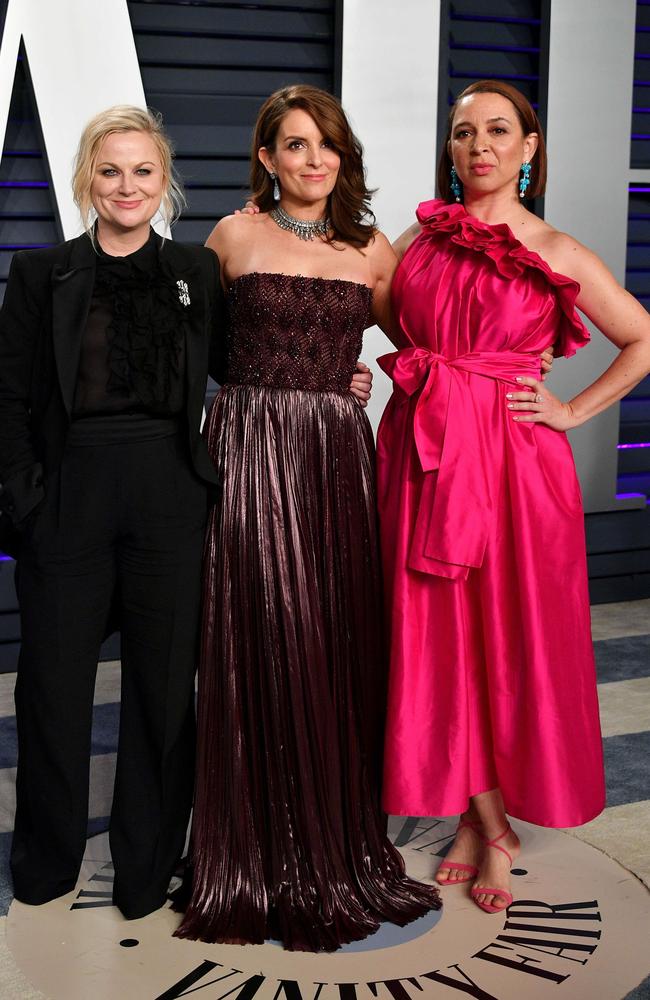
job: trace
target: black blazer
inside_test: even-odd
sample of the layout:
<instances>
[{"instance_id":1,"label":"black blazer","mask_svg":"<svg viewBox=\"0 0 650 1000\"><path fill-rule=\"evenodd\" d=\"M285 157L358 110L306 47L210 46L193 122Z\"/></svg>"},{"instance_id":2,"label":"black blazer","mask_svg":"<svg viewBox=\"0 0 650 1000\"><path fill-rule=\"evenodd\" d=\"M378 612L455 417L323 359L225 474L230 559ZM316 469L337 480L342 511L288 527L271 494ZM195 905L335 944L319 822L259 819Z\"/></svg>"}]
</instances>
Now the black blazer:
<instances>
[{"instance_id":1,"label":"black blazer","mask_svg":"<svg viewBox=\"0 0 650 1000\"><path fill-rule=\"evenodd\" d=\"M0 549L13 552L14 532L43 498L48 477L61 461L72 408L82 339L95 280L96 253L87 234L52 248L17 252L13 255L0 321L0 535ZM191 304L187 305L186 342L186 421L192 462L197 475L216 490L219 482L200 430L208 372L219 382L224 382L226 351L225 310L217 257L209 248L184 245L159 238L158 253L164 255L168 268L187 284Z\"/></svg>"}]
</instances>

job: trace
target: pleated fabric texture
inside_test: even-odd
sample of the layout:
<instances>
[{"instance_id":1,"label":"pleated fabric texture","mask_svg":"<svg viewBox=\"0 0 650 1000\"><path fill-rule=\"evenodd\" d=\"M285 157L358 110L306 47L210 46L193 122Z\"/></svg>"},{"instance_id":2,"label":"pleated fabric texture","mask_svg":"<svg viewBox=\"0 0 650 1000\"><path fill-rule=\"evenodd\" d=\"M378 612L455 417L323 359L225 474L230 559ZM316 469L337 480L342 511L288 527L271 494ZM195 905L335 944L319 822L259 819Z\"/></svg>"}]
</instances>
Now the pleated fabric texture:
<instances>
[{"instance_id":1,"label":"pleated fabric texture","mask_svg":"<svg viewBox=\"0 0 650 1000\"><path fill-rule=\"evenodd\" d=\"M384 919L402 925L441 905L436 889L406 878L401 857L388 840L380 799L386 667L374 487L374 446L368 419L348 390L369 306L369 289L353 283L276 275L248 275L231 288L233 383L218 394L206 425L210 452L224 484L222 499L212 513L205 549L204 610L199 685L199 747L190 867L178 906L187 909L177 935L207 941L260 943L269 938L282 941L286 949L328 951L373 933ZM302 378L314 386L320 377L325 388L287 388ZM260 326L260 303L268 321Z\"/></svg>"}]
</instances>

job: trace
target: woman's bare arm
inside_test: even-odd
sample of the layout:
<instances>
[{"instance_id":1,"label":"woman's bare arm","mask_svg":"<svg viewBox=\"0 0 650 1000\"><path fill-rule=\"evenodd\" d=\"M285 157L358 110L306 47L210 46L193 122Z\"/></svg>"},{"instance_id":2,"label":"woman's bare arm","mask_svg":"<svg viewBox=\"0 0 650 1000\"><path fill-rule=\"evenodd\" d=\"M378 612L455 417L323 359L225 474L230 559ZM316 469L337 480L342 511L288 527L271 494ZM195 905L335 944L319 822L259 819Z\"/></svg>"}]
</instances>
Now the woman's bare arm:
<instances>
[{"instance_id":1,"label":"woman's bare arm","mask_svg":"<svg viewBox=\"0 0 650 1000\"><path fill-rule=\"evenodd\" d=\"M575 279L582 286L576 304L620 352L604 373L589 386L568 402L562 402L534 379L522 378L522 383L543 396L541 403L532 402L534 409L529 413L515 415L514 420L522 421L543 422L555 429L566 430L583 423L623 397L650 372L650 317L641 304L621 286L600 259L588 249L564 234L558 233L544 258L554 269ZM513 402L509 404L512 410L531 409L531 402L519 402L524 399L531 400L529 392L511 394Z\"/></svg>"},{"instance_id":2,"label":"woman's bare arm","mask_svg":"<svg viewBox=\"0 0 650 1000\"><path fill-rule=\"evenodd\" d=\"M378 232L369 249L373 288L371 315L371 322L378 325L393 343L397 343L395 323L392 309L390 292L393 277L398 264L398 259L393 248L387 239L382 233Z\"/></svg>"},{"instance_id":3,"label":"woman's bare arm","mask_svg":"<svg viewBox=\"0 0 650 1000\"><path fill-rule=\"evenodd\" d=\"M392 246L399 263L413 241L419 236L422 230L420 225L417 221L406 230L393 242Z\"/></svg>"}]
</instances>

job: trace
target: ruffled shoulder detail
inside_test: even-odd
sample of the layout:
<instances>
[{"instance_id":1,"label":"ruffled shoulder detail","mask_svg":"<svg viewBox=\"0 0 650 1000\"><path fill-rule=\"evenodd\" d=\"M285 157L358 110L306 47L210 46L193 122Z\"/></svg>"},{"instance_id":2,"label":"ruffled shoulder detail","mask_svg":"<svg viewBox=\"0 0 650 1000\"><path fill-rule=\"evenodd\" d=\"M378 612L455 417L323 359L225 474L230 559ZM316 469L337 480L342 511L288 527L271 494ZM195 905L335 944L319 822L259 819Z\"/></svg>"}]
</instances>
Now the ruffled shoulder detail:
<instances>
[{"instance_id":1,"label":"ruffled shoulder detail","mask_svg":"<svg viewBox=\"0 0 650 1000\"><path fill-rule=\"evenodd\" d=\"M483 253L492 260L499 274L508 279L517 278L529 270L541 273L554 292L561 313L555 355L569 357L590 341L590 334L576 310L575 302L580 291L580 284L568 276L553 271L539 255L520 242L506 224L489 225L469 215L461 203L448 203L439 198L421 203L415 213L425 234L448 236L450 242Z\"/></svg>"}]
</instances>

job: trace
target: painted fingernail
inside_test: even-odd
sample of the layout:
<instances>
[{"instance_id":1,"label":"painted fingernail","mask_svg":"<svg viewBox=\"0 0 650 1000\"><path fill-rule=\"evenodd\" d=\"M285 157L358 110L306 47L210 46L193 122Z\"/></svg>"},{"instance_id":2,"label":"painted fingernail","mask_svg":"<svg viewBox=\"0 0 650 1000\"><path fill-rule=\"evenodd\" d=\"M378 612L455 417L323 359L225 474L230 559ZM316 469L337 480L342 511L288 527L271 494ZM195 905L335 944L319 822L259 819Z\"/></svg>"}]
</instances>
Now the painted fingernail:
<instances>
[{"instance_id":1,"label":"painted fingernail","mask_svg":"<svg viewBox=\"0 0 650 1000\"><path fill-rule=\"evenodd\" d=\"M511 399L513 398L513 394L511 393L507 393L506 396L507 399Z\"/></svg>"},{"instance_id":2,"label":"painted fingernail","mask_svg":"<svg viewBox=\"0 0 650 1000\"><path fill-rule=\"evenodd\" d=\"M521 383L523 380L523 378L521 377L515 377L515 381L519 383Z\"/></svg>"},{"instance_id":3,"label":"painted fingernail","mask_svg":"<svg viewBox=\"0 0 650 1000\"><path fill-rule=\"evenodd\" d=\"M507 404L507 405L509 409L514 409L514 404L512 403Z\"/></svg>"}]
</instances>

